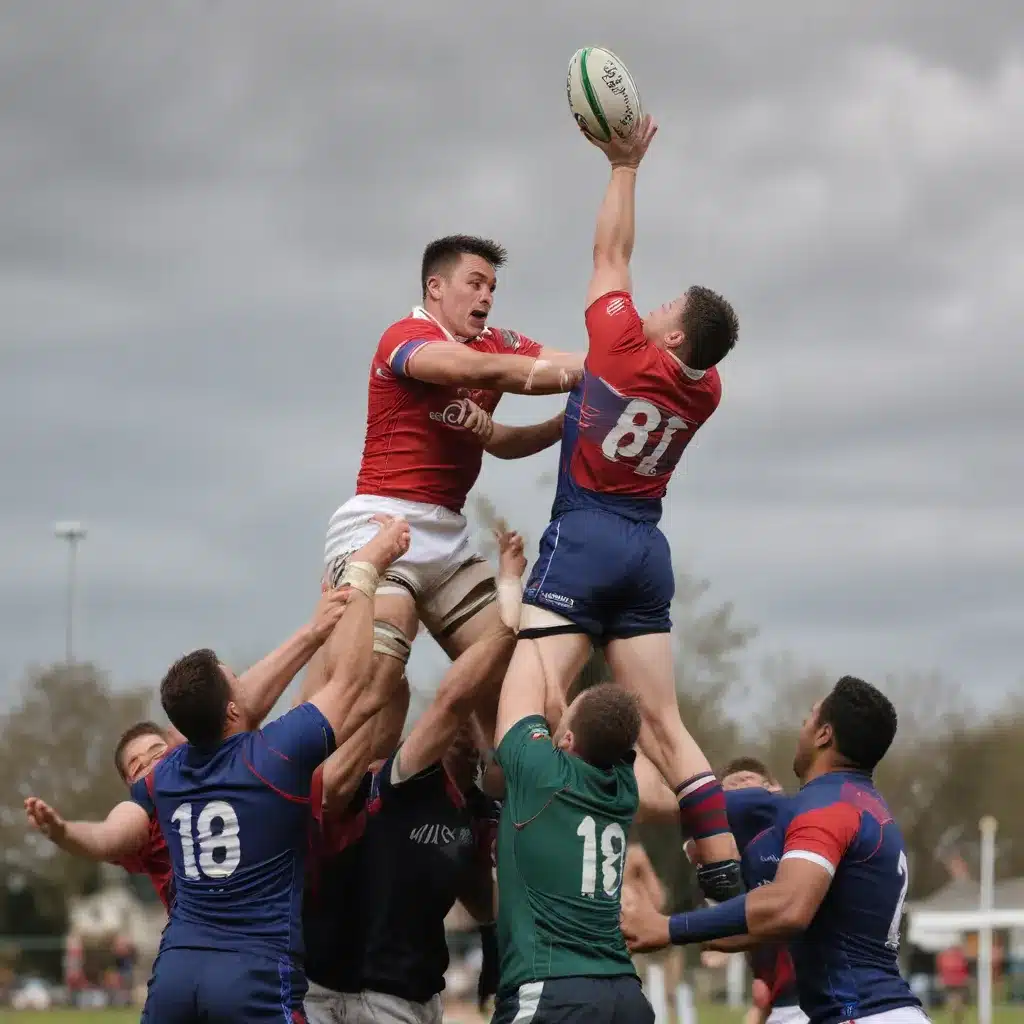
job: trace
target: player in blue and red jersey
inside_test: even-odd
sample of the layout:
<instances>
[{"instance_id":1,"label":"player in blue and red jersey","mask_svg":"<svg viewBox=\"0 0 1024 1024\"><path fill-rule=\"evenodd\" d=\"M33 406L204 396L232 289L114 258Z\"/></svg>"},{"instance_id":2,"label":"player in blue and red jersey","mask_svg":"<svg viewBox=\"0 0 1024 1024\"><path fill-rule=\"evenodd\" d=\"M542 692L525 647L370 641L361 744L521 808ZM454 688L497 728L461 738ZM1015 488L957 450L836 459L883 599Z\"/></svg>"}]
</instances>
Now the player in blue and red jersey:
<instances>
[{"instance_id":1,"label":"player in blue and red jersey","mask_svg":"<svg viewBox=\"0 0 1024 1024\"><path fill-rule=\"evenodd\" d=\"M112 855L109 851L111 841L116 838L107 822L67 822L51 807L35 796L25 800L28 822L67 852L90 859L110 861L132 873L148 875L159 898L168 912L174 896L174 875L171 859L159 821L152 818L148 838L141 848L125 854ZM323 595L310 621L238 678L236 697L242 701L252 721L261 722L268 715L289 684L324 642L341 616L348 598L347 591L333 591ZM165 728L151 721L141 721L126 729L115 746L114 762L121 779L129 788L150 773L157 762L172 749L185 742L185 738L172 725Z\"/></svg>"},{"instance_id":2,"label":"player in blue and red jersey","mask_svg":"<svg viewBox=\"0 0 1024 1024\"><path fill-rule=\"evenodd\" d=\"M589 340L582 381L572 390L566 410L557 490L550 522L525 591L519 643L507 675L514 681L543 670L550 688L564 694L595 645L603 645L614 679L637 692L644 722L640 746L676 793L683 832L696 841L702 865L700 884L710 898L723 899L741 890L738 853L728 830L722 792L705 756L685 729L679 715L673 666L670 611L675 585L669 545L658 527L667 485L686 445L719 404L721 386L716 364L733 348L739 325L730 303L709 289L696 286L641 319L633 303L630 264L635 234L635 182L637 170L657 127L645 117L628 139L599 144L612 164L612 176L597 221L585 319Z\"/></svg>"},{"instance_id":3,"label":"player in blue and red jersey","mask_svg":"<svg viewBox=\"0 0 1024 1024\"><path fill-rule=\"evenodd\" d=\"M774 827L781 815L787 812L787 799L765 765L756 758L747 756L734 759L722 771L722 786L725 791L730 827L740 850L744 883L749 891L773 880L782 854L782 836ZM754 980L753 990L754 1004L747 1016L747 1024L807 1024L807 1017L800 1008L794 965L787 946L780 943L759 945L749 951L748 957ZM733 953L746 946L746 938L722 940L709 944L711 948Z\"/></svg>"},{"instance_id":4,"label":"player in blue and red jersey","mask_svg":"<svg viewBox=\"0 0 1024 1024\"><path fill-rule=\"evenodd\" d=\"M345 613L331 637L348 652L325 687L314 697L257 732L239 693L238 681L210 650L195 651L174 663L161 684L161 702L172 723L188 741L163 758L145 778L132 785L132 800L115 808L124 854L140 847L149 834L151 818L158 818L174 867L175 898L157 957L142 1020L156 1024L180 1024L211 1020L226 1022L303 1021L302 935L300 917L311 781L315 769L334 749L334 735L350 709L351 694L368 681L372 665L373 599L380 574L408 548L408 525L401 520L387 521L347 568L340 583L351 588Z\"/></svg>"},{"instance_id":5,"label":"player in blue and red jersey","mask_svg":"<svg viewBox=\"0 0 1024 1024\"><path fill-rule=\"evenodd\" d=\"M927 1018L898 968L898 950L903 906L909 884L905 845L899 828L872 780L872 772L893 741L898 720L891 702L871 684L847 675L813 709L801 728L793 767L803 787L788 801L771 832L781 856L774 880L723 904L666 918L639 904L623 913L623 928L633 949L645 949L746 935L752 944L788 940L794 961L801 1007L813 1024L870 1021L880 1024L923 1024Z\"/></svg>"}]
</instances>

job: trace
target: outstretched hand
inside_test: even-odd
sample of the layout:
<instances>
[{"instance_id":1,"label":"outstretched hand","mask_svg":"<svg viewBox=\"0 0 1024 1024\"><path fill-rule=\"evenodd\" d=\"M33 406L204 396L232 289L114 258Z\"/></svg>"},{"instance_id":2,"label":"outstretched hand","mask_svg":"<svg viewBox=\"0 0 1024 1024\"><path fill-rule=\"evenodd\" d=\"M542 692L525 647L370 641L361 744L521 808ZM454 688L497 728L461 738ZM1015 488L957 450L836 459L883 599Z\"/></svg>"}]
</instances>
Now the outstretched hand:
<instances>
[{"instance_id":1,"label":"outstretched hand","mask_svg":"<svg viewBox=\"0 0 1024 1024\"><path fill-rule=\"evenodd\" d=\"M647 952L659 950L671 944L668 917L660 913L647 896L632 892L623 892L620 919L622 932L630 952Z\"/></svg>"},{"instance_id":2,"label":"outstretched hand","mask_svg":"<svg viewBox=\"0 0 1024 1024\"><path fill-rule=\"evenodd\" d=\"M44 801L35 797L27 797L24 802L27 818L30 825L51 841L59 844L66 832L66 823L59 813L52 808Z\"/></svg>"},{"instance_id":3,"label":"outstretched hand","mask_svg":"<svg viewBox=\"0 0 1024 1024\"><path fill-rule=\"evenodd\" d=\"M516 532L509 529L507 525L503 520L499 520L495 529L495 534L499 551L499 576L504 578L521 579L527 567L527 560L524 553L524 542L522 536Z\"/></svg>"},{"instance_id":4,"label":"outstretched hand","mask_svg":"<svg viewBox=\"0 0 1024 1024\"><path fill-rule=\"evenodd\" d=\"M645 155L650 144L658 130L658 125L650 115L645 115L626 137L622 138L612 129L610 141L599 140L581 126L580 131L588 141L604 152L613 168L618 167L637 168Z\"/></svg>"},{"instance_id":5,"label":"outstretched hand","mask_svg":"<svg viewBox=\"0 0 1024 1024\"><path fill-rule=\"evenodd\" d=\"M335 626L340 620L351 597L351 592L348 588L338 589L332 589L325 586L310 623L310 628L316 640L322 643L330 636Z\"/></svg>"}]
</instances>

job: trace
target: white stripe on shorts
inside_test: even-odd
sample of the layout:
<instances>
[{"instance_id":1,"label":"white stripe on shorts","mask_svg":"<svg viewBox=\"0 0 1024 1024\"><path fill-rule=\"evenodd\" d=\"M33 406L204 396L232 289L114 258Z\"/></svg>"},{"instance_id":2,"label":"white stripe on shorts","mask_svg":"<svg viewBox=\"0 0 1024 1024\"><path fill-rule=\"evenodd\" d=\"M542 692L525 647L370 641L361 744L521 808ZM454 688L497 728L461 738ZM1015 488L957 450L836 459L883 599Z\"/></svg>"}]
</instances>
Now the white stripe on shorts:
<instances>
[{"instance_id":1,"label":"white stripe on shorts","mask_svg":"<svg viewBox=\"0 0 1024 1024\"><path fill-rule=\"evenodd\" d=\"M544 983L542 981L522 984L518 991L518 1011L511 1024L529 1024L534 1018L538 1010L543 991Z\"/></svg>"}]
</instances>

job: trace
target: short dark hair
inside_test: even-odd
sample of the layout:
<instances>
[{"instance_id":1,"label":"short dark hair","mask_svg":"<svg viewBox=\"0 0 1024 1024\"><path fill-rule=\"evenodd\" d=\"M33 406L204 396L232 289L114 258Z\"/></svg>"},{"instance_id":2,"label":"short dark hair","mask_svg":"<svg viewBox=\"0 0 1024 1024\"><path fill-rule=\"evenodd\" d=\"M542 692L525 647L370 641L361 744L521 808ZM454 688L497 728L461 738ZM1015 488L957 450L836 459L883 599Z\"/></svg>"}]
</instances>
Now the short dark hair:
<instances>
[{"instance_id":1,"label":"short dark hair","mask_svg":"<svg viewBox=\"0 0 1024 1024\"><path fill-rule=\"evenodd\" d=\"M230 686L216 654L212 649L198 649L183 656L170 667L160 684L161 705L171 722L191 744L202 747L216 746L223 734L228 704L232 698Z\"/></svg>"},{"instance_id":2,"label":"short dark hair","mask_svg":"<svg viewBox=\"0 0 1024 1024\"><path fill-rule=\"evenodd\" d=\"M695 285L688 288L681 318L681 326L690 347L686 365L696 370L705 370L714 366L723 359L734 346L737 340L739 327L738 318L732 306L724 297L708 288Z\"/></svg>"},{"instance_id":3,"label":"short dark hair","mask_svg":"<svg viewBox=\"0 0 1024 1024\"><path fill-rule=\"evenodd\" d=\"M124 751L128 744L141 736L153 735L166 741L167 737L165 730L152 721L141 721L126 729L116 744L114 752L114 761L118 772L123 781L127 782L127 775L122 759Z\"/></svg>"},{"instance_id":4,"label":"short dark hair","mask_svg":"<svg viewBox=\"0 0 1024 1024\"><path fill-rule=\"evenodd\" d=\"M742 772L748 772L757 774L769 781L774 781L773 775L763 761L755 757L747 755L743 755L734 758L728 762L722 770L721 777L724 778L730 775Z\"/></svg>"},{"instance_id":5,"label":"short dark hair","mask_svg":"<svg viewBox=\"0 0 1024 1024\"><path fill-rule=\"evenodd\" d=\"M876 687L857 677L845 676L840 678L831 691L820 703L817 719L818 726L829 724L832 728L835 750L852 768L871 773L891 746L897 731L897 713L891 701Z\"/></svg>"},{"instance_id":6,"label":"short dark hair","mask_svg":"<svg viewBox=\"0 0 1024 1024\"><path fill-rule=\"evenodd\" d=\"M626 760L637 743L641 726L639 704L635 695L614 683L599 683L583 691L577 700L571 724L576 754L595 767L607 769Z\"/></svg>"},{"instance_id":7,"label":"short dark hair","mask_svg":"<svg viewBox=\"0 0 1024 1024\"><path fill-rule=\"evenodd\" d=\"M426 295L428 279L433 276L450 274L464 254L476 256L488 262L497 271L506 265L508 255L506 249L496 241L479 237L461 234L456 234L437 239L429 243L424 251L421 266L421 294Z\"/></svg>"}]
</instances>

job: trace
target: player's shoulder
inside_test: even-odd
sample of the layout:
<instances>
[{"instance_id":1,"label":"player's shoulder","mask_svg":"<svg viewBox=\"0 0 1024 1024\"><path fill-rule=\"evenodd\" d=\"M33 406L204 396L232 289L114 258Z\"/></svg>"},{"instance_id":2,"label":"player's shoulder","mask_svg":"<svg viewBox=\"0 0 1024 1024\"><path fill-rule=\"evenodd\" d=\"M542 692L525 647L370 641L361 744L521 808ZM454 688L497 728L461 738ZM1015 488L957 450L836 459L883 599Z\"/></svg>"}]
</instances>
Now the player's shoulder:
<instances>
[{"instance_id":1,"label":"player's shoulder","mask_svg":"<svg viewBox=\"0 0 1024 1024\"><path fill-rule=\"evenodd\" d=\"M381 336L381 342L398 342L415 339L430 340L448 340L443 328L435 321L429 318L410 313L388 326Z\"/></svg>"},{"instance_id":2,"label":"player's shoulder","mask_svg":"<svg viewBox=\"0 0 1024 1024\"><path fill-rule=\"evenodd\" d=\"M585 311L585 316L588 321L599 318L608 317L626 320L631 316L639 317L632 295L629 291L618 289L604 293L593 300L587 307Z\"/></svg>"},{"instance_id":3,"label":"player's shoulder","mask_svg":"<svg viewBox=\"0 0 1024 1024\"><path fill-rule=\"evenodd\" d=\"M473 347L479 350L496 353L522 354L526 350L537 345L521 333L507 328L488 326L472 343Z\"/></svg>"}]
</instances>

